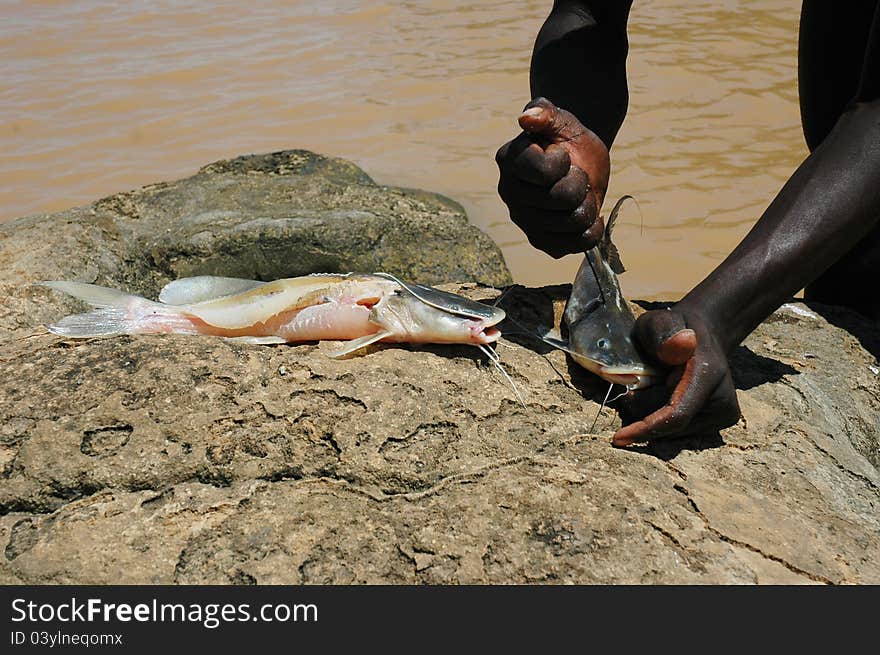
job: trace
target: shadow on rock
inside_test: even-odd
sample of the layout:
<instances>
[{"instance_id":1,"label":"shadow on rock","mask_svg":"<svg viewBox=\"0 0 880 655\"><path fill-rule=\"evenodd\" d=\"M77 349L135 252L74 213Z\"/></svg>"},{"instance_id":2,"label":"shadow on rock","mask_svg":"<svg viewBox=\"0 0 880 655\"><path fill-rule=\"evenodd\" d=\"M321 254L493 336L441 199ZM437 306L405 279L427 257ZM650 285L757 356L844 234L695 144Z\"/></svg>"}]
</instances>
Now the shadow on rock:
<instances>
[{"instance_id":1,"label":"shadow on rock","mask_svg":"<svg viewBox=\"0 0 880 655\"><path fill-rule=\"evenodd\" d=\"M880 361L880 332L877 328L877 323L861 315L842 307L810 301L805 303L809 308L820 315L831 324L846 331L858 339L862 347L872 355L876 360Z\"/></svg>"},{"instance_id":2,"label":"shadow on rock","mask_svg":"<svg viewBox=\"0 0 880 655\"><path fill-rule=\"evenodd\" d=\"M739 346L729 357L730 368L736 389L742 391L746 391L763 384L777 382L787 375L794 375L799 374L798 370L790 365L775 359L757 354L745 346Z\"/></svg>"},{"instance_id":3,"label":"shadow on rock","mask_svg":"<svg viewBox=\"0 0 880 655\"><path fill-rule=\"evenodd\" d=\"M726 445L719 431L713 431L704 434L684 437L657 440L644 444L628 446L629 451L652 456L663 461L670 461L674 459L683 451L698 452L719 448Z\"/></svg>"},{"instance_id":4,"label":"shadow on rock","mask_svg":"<svg viewBox=\"0 0 880 655\"><path fill-rule=\"evenodd\" d=\"M570 285L557 285L534 288L528 288L518 285L505 288L497 305L506 311L507 317L499 326L505 338L534 352L543 355L553 351L553 347L542 340L541 336L559 327L562 309L570 291Z\"/></svg>"}]
</instances>

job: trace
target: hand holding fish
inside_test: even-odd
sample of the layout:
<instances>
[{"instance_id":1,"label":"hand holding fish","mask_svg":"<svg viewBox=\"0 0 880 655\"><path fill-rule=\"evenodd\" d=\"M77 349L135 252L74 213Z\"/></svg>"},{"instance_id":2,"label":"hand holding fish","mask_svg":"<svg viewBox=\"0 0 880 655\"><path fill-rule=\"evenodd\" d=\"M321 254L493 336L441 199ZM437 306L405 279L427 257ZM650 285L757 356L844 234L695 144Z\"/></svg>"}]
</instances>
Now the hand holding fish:
<instances>
[{"instance_id":1,"label":"hand holding fish","mask_svg":"<svg viewBox=\"0 0 880 655\"><path fill-rule=\"evenodd\" d=\"M613 436L613 443L619 446L666 437L678 437L715 431L736 424L740 411L725 352L708 323L696 312L681 308L646 312L637 319L634 336L644 352L661 366L671 367L666 384L632 392L619 401L618 409L625 425Z\"/></svg>"},{"instance_id":2,"label":"hand holding fish","mask_svg":"<svg viewBox=\"0 0 880 655\"><path fill-rule=\"evenodd\" d=\"M533 246L556 258L569 254L586 251L598 242L605 230L599 214L608 184L610 165L608 149L601 140L568 111L558 108L545 98L536 98L528 104L519 118L523 133L497 150L496 159L500 171L499 194L508 207L512 221L522 229Z\"/></svg>"}]
</instances>

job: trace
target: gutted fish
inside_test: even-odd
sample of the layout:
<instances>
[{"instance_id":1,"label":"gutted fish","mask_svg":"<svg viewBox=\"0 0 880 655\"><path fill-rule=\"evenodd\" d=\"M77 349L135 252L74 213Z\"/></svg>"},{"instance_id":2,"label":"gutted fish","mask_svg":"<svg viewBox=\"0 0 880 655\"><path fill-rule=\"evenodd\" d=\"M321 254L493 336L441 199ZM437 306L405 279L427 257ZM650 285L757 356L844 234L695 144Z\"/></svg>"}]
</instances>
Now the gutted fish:
<instances>
[{"instance_id":1,"label":"gutted fish","mask_svg":"<svg viewBox=\"0 0 880 655\"><path fill-rule=\"evenodd\" d=\"M211 335L260 344L267 344L322 340L344 340L348 342L335 356L346 355L377 341L394 342L469 344L483 347L500 339L500 331L494 326L506 317L503 310L429 287L405 283L388 274L316 274L267 282L208 276L186 278L169 283L160 294L158 302L97 285L62 281L42 282L44 286L66 293L90 304L94 309L90 312L68 316L47 327L53 333L73 338L166 333Z\"/></svg>"}]
</instances>

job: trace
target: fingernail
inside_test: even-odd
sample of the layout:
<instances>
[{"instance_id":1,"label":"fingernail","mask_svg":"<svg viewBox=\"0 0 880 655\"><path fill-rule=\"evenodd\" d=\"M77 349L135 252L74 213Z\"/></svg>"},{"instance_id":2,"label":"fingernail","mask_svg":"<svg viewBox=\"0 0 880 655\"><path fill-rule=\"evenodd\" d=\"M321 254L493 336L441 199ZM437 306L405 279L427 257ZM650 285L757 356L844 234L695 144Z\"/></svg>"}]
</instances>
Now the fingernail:
<instances>
[{"instance_id":1,"label":"fingernail","mask_svg":"<svg viewBox=\"0 0 880 655\"><path fill-rule=\"evenodd\" d=\"M544 109L541 107L534 107L527 109L522 112L522 116L537 117L543 113Z\"/></svg>"}]
</instances>

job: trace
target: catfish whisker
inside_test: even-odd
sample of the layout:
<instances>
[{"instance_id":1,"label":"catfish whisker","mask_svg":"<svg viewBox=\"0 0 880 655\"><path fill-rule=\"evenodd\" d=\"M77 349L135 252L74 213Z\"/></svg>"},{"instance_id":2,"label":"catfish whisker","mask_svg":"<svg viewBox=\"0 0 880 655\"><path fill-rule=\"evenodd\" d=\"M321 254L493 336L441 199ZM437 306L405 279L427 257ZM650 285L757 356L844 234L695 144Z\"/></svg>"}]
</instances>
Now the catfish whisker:
<instances>
[{"instance_id":1,"label":"catfish whisker","mask_svg":"<svg viewBox=\"0 0 880 655\"><path fill-rule=\"evenodd\" d=\"M611 391L615 385L614 383L610 383L609 387L591 426L589 433L592 434L598 420L607 402L610 395Z\"/></svg>"},{"instance_id":2,"label":"catfish whisker","mask_svg":"<svg viewBox=\"0 0 880 655\"><path fill-rule=\"evenodd\" d=\"M490 360L497 362L501 362L501 355L498 354L498 352L486 344L482 345L483 351Z\"/></svg>"},{"instance_id":3,"label":"catfish whisker","mask_svg":"<svg viewBox=\"0 0 880 655\"><path fill-rule=\"evenodd\" d=\"M527 406L517 386L501 364L498 355L487 346L482 344L478 344L477 347L488 356L493 365L498 369L513 389L517 397L520 404L525 408Z\"/></svg>"},{"instance_id":4,"label":"catfish whisker","mask_svg":"<svg viewBox=\"0 0 880 655\"><path fill-rule=\"evenodd\" d=\"M505 289L492 303L492 307L493 306L497 307L502 300L512 291L521 285L516 284L512 284Z\"/></svg>"},{"instance_id":5,"label":"catfish whisker","mask_svg":"<svg viewBox=\"0 0 880 655\"><path fill-rule=\"evenodd\" d=\"M624 389L624 391L609 400L610 393L615 383L611 383L603 401L591 427L590 432L592 434L599 417L605 406L609 404L614 402L620 398L626 395L630 390L628 387Z\"/></svg>"}]
</instances>

